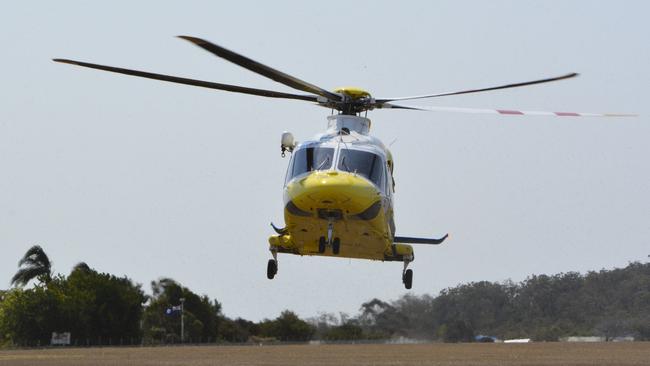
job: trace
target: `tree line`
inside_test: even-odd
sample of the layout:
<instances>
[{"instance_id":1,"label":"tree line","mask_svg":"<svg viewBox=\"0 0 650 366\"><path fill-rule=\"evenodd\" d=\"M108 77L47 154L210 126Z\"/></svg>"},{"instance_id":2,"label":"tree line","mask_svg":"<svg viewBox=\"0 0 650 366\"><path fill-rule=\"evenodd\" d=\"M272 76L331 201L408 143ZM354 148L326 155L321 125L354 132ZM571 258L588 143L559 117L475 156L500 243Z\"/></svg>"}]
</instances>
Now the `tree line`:
<instances>
[{"instance_id":1,"label":"tree line","mask_svg":"<svg viewBox=\"0 0 650 366\"><path fill-rule=\"evenodd\" d=\"M351 334L340 336L344 329L351 329L357 338L387 338L402 337L450 342L470 342L479 339L500 339L529 338L535 341L557 341L561 338L572 336L601 336L608 340L622 336L632 336L639 340L650 340L650 263L633 262L624 268L609 270L592 271L585 274L571 272L552 275L534 275L518 283L510 281L498 282L481 281L464 284L442 290L437 296L425 295L421 296L405 295L391 302L374 299L361 305L360 314L353 318L341 318L336 322L336 316L324 314L318 319L322 336L326 339L349 339Z\"/></svg>"},{"instance_id":2,"label":"tree line","mask_svg":"<svg viewBox=\"0 0 650 366\"><path fill-rule=\"evenodd\" d=\"M82 262L75 266L67 276L52 273L51 262L41 247L33 246L19 262L19 270L12 279L13 288L0 292L0 345L20 345L29 346L49 344L52 332L70 332L75 345L176 343L181 341L181 318L179 306L183 298L183 339L188 342L303 342L311 340L336 341L385 340L399 337L450 342L469 342L481 339L531 338L540 341L557 341L560 337L600 335L608 338L631 335L640 340L650 340L650 264L634 262L624 268L589 272L585 275L574 272L551 275L534 275L521 282L472 282L443 290L437 295L405 295L393 301L373 299L362 304L357 315L323 313L304 320L288 309L275 318L255 322L240 318L232 319L222 314L220 302L198 294L168 277L151 282L151 295L145 294L141 286L128 278L98 272ZM35 285L30 288L23 287L33 281Z\"/></svg>"},{"instance_id":3,"label":"tree line","mask_svg":"<svg viewBox=\"0 0 650 366\"><path fill-rule=\"evenodd\" d=\"M67 276L53 273L50 259L40 246L32 246L19 262L19 269L12 279L13 289L0 292L0 346L36 346L49 344L53 333L71 332L71 344L76 345L165 344L181 342L181 312L177 310L183 298L183 339L188 342L198 343L213 342L272 342L277 341L304 342L310 340L315 331L314 327L290 311L284 311L276 319L254 322L243 319L230 319L222 313L220 303L214 299L199 295L170 278L163 278L151 282L152 295L145 294L141 286L128 278L98 272L83 262L77 264ZM35 286L29 288L23 287L33 281Z\"/></svg>"}]
</instances>

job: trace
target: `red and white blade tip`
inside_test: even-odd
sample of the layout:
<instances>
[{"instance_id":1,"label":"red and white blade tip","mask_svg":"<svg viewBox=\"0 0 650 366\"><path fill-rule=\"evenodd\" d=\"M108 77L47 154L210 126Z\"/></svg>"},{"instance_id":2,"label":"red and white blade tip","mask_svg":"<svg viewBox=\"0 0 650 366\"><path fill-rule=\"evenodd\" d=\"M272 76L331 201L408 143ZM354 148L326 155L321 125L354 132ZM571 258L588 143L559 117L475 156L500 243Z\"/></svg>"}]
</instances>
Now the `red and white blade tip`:
<instances>
[{"instance_id":1,"label":"red and white blade tip","mask_svg":"<svg viewBox=\"0 0 650 366\"><path fill-rule=\"evenodd\" d=\"M453 107L425 106L408 106L396 105L389 103L385 103L383 107L387 107L390 108L394 106L398 108L404 107L428 111L453 112L460 113L487 114L516 115L558 116L559 117L634 117L639 116L636 114L614 113L599 113L577 112L563 112L541 111L526 111L520 110L498 109L463 108Z\"/></svg>"}]
</instances>

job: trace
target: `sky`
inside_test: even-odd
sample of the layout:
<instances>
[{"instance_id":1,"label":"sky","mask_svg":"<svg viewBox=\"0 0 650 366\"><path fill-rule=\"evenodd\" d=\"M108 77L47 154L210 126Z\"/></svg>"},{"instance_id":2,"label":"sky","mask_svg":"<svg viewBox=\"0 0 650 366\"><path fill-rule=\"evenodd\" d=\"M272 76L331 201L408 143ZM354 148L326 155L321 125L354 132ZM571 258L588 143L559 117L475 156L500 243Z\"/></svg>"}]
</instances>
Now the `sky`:
<instances>
[{"instance_id":1,"label":"sky","mask_svg":"<svg viewBox=\"0 0 650 366\"><path fill-rule=\"evenodd\" d=\"M647 88L650 83L649 3L644 1L514 1L313 2L111 1L9 2L0 13L0 42L3 46L0 79L0 286L7 289L19 259L31 245L40 244L50 256L56 273L66 274L81 260L98 270L133 279L150 293L150 281L169 276L196 292L221 301L225 315L256 320L275 317L288 308L307 318L324 312L357 314L360 304L373 298L393 301L406 293L435 295L442 289L473 281L520 281L531 275L621 267L632 261L647 261L650 250L650 111ZM271 221L283 225L282 186L288 160L280 157L280 135L289 130L301 142L324 130L329 111L302 101L276 100L143 79L54 63L51 58L65 58L231 84L292 92L289 88L222 60L175 36L189 35L203 38L327 89L351 85L363 87L377 97L396 97L491 86L579 72L577 79L515 89L418 101L412 105L562 111L639 113L638 118L554 118L383 110L369 112L373 134L391 146L395 162L397 235L437 237L449 232L451 238L441 246L417 246L412 290L406 291L401 282L402 263L279 255L279 273L272 282L265 277Z\"/></svg>"}]
</instances>

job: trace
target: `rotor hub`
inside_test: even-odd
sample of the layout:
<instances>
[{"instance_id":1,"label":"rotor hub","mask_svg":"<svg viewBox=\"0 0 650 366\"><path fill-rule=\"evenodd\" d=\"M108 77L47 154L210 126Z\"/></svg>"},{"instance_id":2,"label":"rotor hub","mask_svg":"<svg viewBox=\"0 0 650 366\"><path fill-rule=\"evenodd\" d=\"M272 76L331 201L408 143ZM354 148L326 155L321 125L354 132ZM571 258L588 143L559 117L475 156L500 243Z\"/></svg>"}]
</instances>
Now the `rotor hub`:
<instances>
[{"instance_id":1,"label":"rotor hub","mask_svg":"<svg viewBox=\"0 0 650 366\"><path fill-rule=\"evenodd\" d=\"M327 101L325 104L330 107L339 111L345 115L354 115L374 108L374 100L369 92L358 87L351 87L341 87L334 89L334 92L342 97L340 101Z\"/></svg>"},{"instance_id":2,"label":"rotor hub","mask_svg":"<svg viewBox=\"0 0 650 366\"><path fill-rule=\"evenodd\" d=\"M335 91L333 92L341 94L354 100L366 98L370 98L371 97L370 93L365 90L362 89L357 87L340 87L333 90Z\"/></svg>"}]
</instances>

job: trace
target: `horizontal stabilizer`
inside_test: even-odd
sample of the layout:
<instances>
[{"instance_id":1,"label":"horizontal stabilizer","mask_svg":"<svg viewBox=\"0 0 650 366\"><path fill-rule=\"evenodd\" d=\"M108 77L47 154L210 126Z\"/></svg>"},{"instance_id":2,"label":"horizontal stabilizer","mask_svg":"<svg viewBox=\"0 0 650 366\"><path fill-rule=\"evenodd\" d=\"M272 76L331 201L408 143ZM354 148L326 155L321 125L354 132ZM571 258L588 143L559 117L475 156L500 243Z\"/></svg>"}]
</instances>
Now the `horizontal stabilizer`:
<instances>
[{"instance_id":1,"label":"horizontal stabilizer","mask_svg":"<svg viewBox=\"0 0 650 366\"><path fill-rule=\"evenodd\" d=\"M394 243L415 244L424 244L437 245L443 243L447 239L449 235L445 234L442 238L438 239L432 238L422 238L406 237L394 236Z\"/></svg>"}]
</instances>

